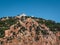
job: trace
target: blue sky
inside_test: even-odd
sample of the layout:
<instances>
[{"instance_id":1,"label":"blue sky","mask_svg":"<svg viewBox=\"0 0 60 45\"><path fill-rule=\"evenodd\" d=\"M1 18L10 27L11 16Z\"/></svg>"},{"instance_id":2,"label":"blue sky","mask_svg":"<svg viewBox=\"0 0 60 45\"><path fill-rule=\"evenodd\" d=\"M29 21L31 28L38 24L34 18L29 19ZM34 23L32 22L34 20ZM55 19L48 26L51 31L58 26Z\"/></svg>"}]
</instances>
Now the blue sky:
<instances>
[{"instance_id":1,"label":"blue sky","mask_svg":"<svg viewBox=\"0 0 60 45\"><path fill-rule=\"evenodd\" d=\"M0 17L7 16L15 16L19 14L24 13L28 15L29 16L41 17L41 18L53 20L57 22L60 22L60 1L58 0L0 0Z\"/></svg>"}]
</instances>

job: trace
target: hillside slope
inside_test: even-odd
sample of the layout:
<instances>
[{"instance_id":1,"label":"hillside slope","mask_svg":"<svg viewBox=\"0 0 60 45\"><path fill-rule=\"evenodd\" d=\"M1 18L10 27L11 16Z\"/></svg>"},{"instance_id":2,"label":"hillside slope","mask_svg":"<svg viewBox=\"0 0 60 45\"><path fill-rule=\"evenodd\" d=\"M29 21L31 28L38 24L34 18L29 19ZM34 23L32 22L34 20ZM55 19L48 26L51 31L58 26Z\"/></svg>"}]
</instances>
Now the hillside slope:
<instances>
[{"instance_id":1,"label":"hillside slope","mask_svg":"<svg viewBox=\"0 0 60 45\"><path fill-rule=\"evenodd\" d=\"M0 45L60 45L60 23L56 23L55 21L42 19L42 18L33 17L29 16L21 15L20 16L8 17L6 17L0 18Z\"/></svg>"}]
</instances>

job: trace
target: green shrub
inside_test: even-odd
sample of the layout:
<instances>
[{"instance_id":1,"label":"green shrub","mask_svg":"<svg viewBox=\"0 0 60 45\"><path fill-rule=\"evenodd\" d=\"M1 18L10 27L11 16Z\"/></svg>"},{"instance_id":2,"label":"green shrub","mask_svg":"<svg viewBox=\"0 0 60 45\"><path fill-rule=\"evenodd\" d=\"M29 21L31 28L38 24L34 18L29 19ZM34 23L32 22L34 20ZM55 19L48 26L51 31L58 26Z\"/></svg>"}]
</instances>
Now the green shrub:
<instances>
[{"instance_id":1,"label":"green shrub","mask_svg":"<svg viewBox=\"0 0 60 45\"><path fill-rule=\"evenodd\" d=\"M49 33L48 34L47 30L41 30L41 33L44 35L48 35Z\"/></svg>"}]
</instances>

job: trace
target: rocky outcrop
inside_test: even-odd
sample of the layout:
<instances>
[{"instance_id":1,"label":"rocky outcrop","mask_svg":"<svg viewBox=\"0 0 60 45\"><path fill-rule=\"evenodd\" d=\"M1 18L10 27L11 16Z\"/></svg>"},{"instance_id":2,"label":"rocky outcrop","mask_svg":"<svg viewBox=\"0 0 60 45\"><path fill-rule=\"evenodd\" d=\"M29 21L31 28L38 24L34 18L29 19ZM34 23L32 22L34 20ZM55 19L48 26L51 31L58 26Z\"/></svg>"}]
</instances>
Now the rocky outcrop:
<instances>
[{"instance_id":1,"label":"rocky outcrop","mask_svg":"<svg viewBox=\"0 0 60 45\"><path fill-rule=\"evenodd\" d=\"M60 32L53 33L50 29L51 28L48 28L45 24L41 24L36 21L36 20L31 18L31 17L26 19L23 21L21 21L21 19L22 18L17 16L16 18L21 18L19 19L17 20L19 21L15 24L11 25L9 29L7 30L5 30L5 36L2 38L0 38L0 45L60 45Z\"/></svg>"}]
</instances>

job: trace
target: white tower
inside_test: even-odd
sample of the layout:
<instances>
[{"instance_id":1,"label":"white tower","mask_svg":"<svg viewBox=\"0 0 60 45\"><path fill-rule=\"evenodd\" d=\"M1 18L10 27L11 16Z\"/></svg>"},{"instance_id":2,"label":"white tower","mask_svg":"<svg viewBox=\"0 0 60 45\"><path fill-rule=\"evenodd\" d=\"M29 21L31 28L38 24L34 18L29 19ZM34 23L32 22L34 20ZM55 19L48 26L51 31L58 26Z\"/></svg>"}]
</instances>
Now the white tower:
<instances>
[{"instance_id":1,"label":"white tower","mask_svg":"<svg viewBox=\"0 0 60 45\"><path fill-rule=\"evenodd\" d=\"M27 14L23 13L19 15L21 16L19 17L26 16L26 15Z\"/></svg>"},{"instance_id":2,"label":"white tower","mask_svg":"<svg viewBox=\"0 0 60 45\"><path fill-rule=\"evenodd\" d=\"M20 17L24 16L23 17L22 19L25 21L25 18L26 14L24 13L20 14Z\"/></svg>"},{"instance_id":3,"label":"white tower","mask_svg":"<svg viewBox=\"0 0 60 45\"><path fill-rule=\"evenodd\" d=\"M6 18L7 19L9 19L8 15Z\"/></svg>"}]
</instances>

